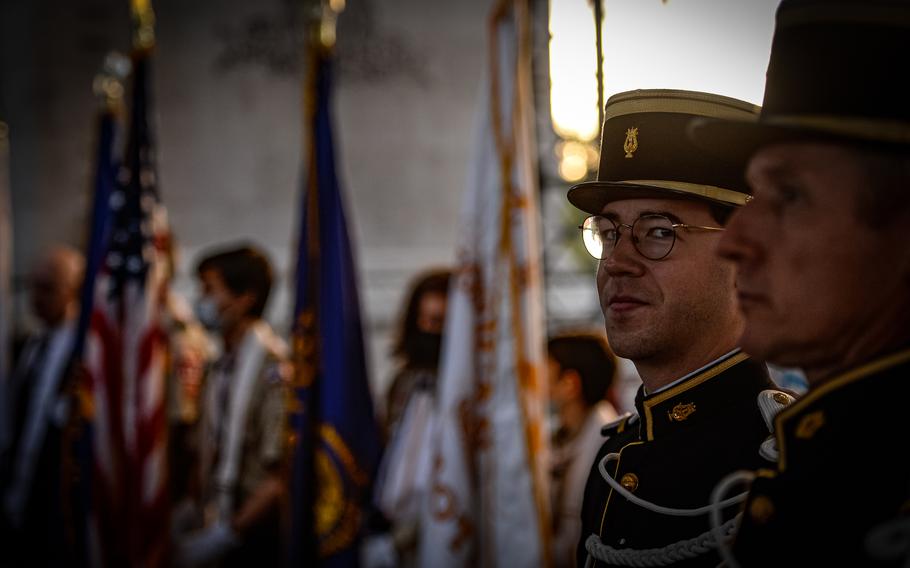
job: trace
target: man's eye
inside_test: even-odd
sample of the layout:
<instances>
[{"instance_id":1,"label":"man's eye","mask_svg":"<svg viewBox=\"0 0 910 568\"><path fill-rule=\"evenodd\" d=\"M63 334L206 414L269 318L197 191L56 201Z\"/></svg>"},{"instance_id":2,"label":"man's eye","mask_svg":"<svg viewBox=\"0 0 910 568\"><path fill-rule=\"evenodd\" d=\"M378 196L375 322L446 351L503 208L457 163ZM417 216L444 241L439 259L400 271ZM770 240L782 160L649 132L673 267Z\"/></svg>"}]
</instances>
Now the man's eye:
<instances>
[{"instance_id":1,"label":"man's eye","mask_svg":"<svg viewBox=\"0 0 910 568\"><path fill-rule=\"evenodd\" d=\"M646 235L647 238L652 239L658 240L671 239L673 236L673 230L668 228L660 227L654 227L649 229Z\"/></svg>"},{"instance_id":2,"label":"man's eye","mask_svg":"<svg viewBox=\"0 0 910 568\"><path fill-rule=\"evenodd\" d=\"M803 189L797 185L798 184L784 181L775 185L774 190L772 193L773 199L783 204L791 204L802 200L805 196Z\"/></svg>"},{"instance_id":3,"label":"man's eye","mask_svg":"<svg viewBox=\"0 0 910 568\"><path fill-rule=\"evenodd\" d=\"M602 241L609 242L614 242L617 237L617 231L615 228L612 228L601 231L600 235Z\"/></svg>"}]
</instances>

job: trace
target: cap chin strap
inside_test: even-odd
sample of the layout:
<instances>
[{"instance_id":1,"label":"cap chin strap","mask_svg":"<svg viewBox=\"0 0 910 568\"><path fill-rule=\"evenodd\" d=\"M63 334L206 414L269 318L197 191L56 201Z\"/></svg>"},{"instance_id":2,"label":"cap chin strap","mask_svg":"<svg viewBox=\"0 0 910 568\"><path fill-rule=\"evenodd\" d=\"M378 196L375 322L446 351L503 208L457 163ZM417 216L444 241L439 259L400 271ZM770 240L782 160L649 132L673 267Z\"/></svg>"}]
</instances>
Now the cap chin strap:
<instances>
[{"instance_id":1,"label":"cap chin strap","mask_svg":"<svg viewBox=\"0 0 910 568\"><path fill-rule=\"evenodd\" d=\"M612 489L634 504L657 514L688 517L710 514L711 529L695 537L679 541L659 548L643 549L616 549L602 543L598 535L592 534L585 540L585 547L588 553L586 568L592 567L595 560L612 565L641 567L664 566L687 559L695 558L717 548L729 568L738 568L729 548L729 542L735 532L741 513L722 523L721 511L726 508L744 502L748 492L743 492L727 499L721 499L733 485L749 483L754 479L754 473L747 471L734 472L722 479L713 489L710 504L702 507L682 509L661 506L639 498L626 489L607 472L606 464L619 458L619 453L610 453L600 460L598 467L600 474Z\"/></svg>"}]
</instances>

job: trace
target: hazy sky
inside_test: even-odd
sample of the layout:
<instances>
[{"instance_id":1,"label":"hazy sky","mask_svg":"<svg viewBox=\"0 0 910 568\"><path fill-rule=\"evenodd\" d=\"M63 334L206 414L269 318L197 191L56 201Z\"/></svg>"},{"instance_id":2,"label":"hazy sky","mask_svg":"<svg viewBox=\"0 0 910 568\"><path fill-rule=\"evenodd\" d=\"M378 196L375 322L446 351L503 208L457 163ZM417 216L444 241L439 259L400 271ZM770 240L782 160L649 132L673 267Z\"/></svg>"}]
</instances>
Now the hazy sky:
<instances>
[{"instance_id":1,"label":"hazy sky","mask_svg":"<svg viewBox=\"0 0 910 568\"><path fill-rule=\"evenodd\" d=\"M773 29L774 15L779 0L666 0L604 0L603 32L605 99L614 93L641 88L669 88L705 91L761 103ZM596 95L594 29L590 0L551 0L551 102L558 131L574 131L583 139L591 139L598 134Z\"/></svg>"}]
</instances>

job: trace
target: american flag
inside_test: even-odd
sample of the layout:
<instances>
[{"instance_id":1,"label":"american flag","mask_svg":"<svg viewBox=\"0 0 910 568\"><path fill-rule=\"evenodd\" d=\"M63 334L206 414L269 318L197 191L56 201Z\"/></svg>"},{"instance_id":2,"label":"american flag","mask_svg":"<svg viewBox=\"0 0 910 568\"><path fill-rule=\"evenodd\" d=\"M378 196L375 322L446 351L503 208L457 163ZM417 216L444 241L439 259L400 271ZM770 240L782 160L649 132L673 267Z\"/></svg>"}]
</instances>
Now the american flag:
<instances>
[{"instance_id":1,"label":"american flag","mask_svg":"<svg viewBox=\"0 0 910 568\"><path fill-rule=\"evenodd\" d=\"M101 566L155 566L167 563L168 511L166 446L165 377L166 341L160 320L166 290L164 262L160 248L167 226L164 210L158 198L155 162L148 116L149 61L147 52L134 55L131 123L127 149L109 200L107 239L103 239L103 260L95 277L93 306L84 357L93 409L92 509L89 524L89 547L91 564Z\"/></svg>"}]
</instances>

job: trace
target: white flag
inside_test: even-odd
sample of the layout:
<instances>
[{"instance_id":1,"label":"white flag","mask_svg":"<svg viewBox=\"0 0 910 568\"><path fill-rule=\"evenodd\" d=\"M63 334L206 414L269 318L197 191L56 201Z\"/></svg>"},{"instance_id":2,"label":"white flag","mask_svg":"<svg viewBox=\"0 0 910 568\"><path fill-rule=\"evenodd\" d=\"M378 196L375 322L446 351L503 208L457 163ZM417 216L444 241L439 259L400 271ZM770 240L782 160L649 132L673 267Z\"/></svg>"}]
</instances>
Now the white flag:
<instances>
[{"instance_id":1,"label":"white flag","mask_svg":"<svg viewBox=\"0 0 910 568\"><path fill-rule=\"evenodd\" d=\"M497 3L506 11L493 14L488 76L482 91L466 197L461 222L457 273L451 287L436 405L437 415L429 497L421 523L420 566L536 567L549 565L549 521L544 415L546 396L543 312L537 198L536 144L534 140L528 5L525 1Z\"/></svg>"}]
</instances>

